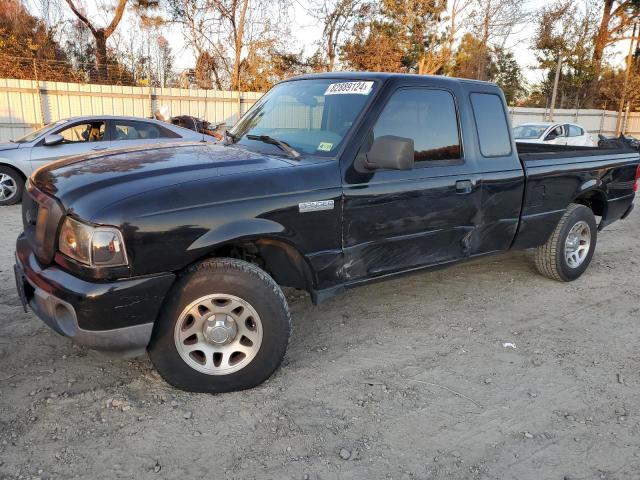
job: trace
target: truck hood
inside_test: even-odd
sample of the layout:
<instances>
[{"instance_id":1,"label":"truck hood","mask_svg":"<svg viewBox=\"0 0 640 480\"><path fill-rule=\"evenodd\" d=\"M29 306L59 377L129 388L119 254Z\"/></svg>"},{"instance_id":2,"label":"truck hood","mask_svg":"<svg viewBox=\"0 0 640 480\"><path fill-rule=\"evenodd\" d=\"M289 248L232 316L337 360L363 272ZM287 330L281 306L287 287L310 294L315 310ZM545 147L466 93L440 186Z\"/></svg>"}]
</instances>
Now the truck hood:
<instances>
[{"instance_id":1,"label":"truck hood","mask_svg":"<svg viewBox=\"0 0 640 480\"><path fill-rule=\"evenodd\" d=\"M4 143L0 143L0 151L1 151L11 150L19 148L19 144L17 143L6 142Z\"/></svg>"},{"instance_id":2,"label":"truck hood","mask_svg":"<svg viewBox=\"0 0 640 480\"><path fill-rule=\"evenodd\" d=\"M193 181L200 181L214 177L280 168L291 167L293 162L278 157L255 153L239 147L198 143L189 144L182 143L149 148L118 150L105 154L72 157L45 165L33 174L30 181L40 190L57 198L65 209L73 212L89 221L96 211L123 199L146 192Z\"/></svg>"}]
</instances>

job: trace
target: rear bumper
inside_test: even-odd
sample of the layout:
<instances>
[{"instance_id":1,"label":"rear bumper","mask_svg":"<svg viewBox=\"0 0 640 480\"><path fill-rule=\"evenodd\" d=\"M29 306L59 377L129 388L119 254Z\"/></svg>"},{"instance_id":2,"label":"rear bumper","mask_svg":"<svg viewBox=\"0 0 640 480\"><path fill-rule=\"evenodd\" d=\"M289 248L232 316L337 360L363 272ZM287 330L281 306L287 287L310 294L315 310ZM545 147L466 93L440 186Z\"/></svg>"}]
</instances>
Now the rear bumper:
<instances>
[{"instance_id":1,"label":"rear bumper","mask_svg":"<svg viewBox=\"0 0 640 480\"><path fill-rule=\"evenodd\" d=\"M174 274L164 274L148 277L141 277L102 283L84 281L54 266L42 267L22 234L18 239L16 247L16 280L22 300L43 321L56 332L92 349L110 351L127 357L143 353L149 342L154 324L165 297L175 278Z\"/></svg>"},{"instance_id":2,"label":"rear bumper","mask_svg":"<svg viewBox=\"0 0 640 480\"><path fill-rule=\"evenodd\" d=\"M606 215L602 220L599 226L599 230L601 230L605 227L620 219L625 219L632 211L634 207L634 203L635 193L610 200L607 202Z\"/></svg>"},{"instance_id":3,"label":"rear bumper","mask_svg":"<svg viewBox=\"0 0 640 480\"><path fill-rule=\"evenodd\" d=\"M634 204L632 203L623 214L621 217L621 219L626 219L630 213L634 210Z\"/></svg>"}]
</instances>

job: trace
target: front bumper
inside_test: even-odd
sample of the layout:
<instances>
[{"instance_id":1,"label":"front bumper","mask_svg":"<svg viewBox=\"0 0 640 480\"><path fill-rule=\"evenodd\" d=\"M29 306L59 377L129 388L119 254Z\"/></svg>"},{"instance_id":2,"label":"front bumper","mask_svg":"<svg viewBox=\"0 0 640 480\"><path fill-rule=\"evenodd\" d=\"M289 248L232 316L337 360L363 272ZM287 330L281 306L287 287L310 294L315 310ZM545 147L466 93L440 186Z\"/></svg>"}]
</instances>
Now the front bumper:
<instances>
[{"instance_id":1,"label":"front bumper","mask_svg":"<svg viewBox=\"0 0 640 480\"><path fill-rule=\"evenodd\" d=\"M56 266L42 267L25 238L22 234L17 240L15 273L18 291L24 304L29 306L35 314L56 332L92 349L110 351L127 357L143 353L149 342L155 321L168 291L175 279L175 275L171 273L106 282L88 282L70 274Z\"/></svg>"}]
</instances>

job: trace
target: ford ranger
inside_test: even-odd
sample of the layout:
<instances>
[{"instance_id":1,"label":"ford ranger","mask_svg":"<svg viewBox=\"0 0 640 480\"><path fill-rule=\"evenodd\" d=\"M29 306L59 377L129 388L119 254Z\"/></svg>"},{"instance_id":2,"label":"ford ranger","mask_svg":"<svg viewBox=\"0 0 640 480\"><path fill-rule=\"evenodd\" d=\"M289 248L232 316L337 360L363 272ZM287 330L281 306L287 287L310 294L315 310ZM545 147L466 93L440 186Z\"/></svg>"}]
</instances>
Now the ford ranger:
<instances>
[{"instance_id":1,"label":"ford ranger","mask_svg":"<svg viewBox=\"0 0 640 480\"><path fill-rule=\"evenodd\" d=\"M306 290L315 304L353 287L407 273L448 266L469 259L512 249L535 249L535 262L540 273L560 283L575 280L585 272L594 254L598 231L630 213L639 183L639 154L618 144L609 148L515 144L503 95L496 84L435 76L365 73L330 73L298 77L275 85L237 123L219 144L168 145L64 159L33 172L22 203L24 231L17 240L15 274L20 299L55 331L89 347L129 355L148 352L157 370L171 385L192 391L221 392L254 387L268 378L280 364L289 340L292 322L282 286Z\"/></svg>"}]
</instances>

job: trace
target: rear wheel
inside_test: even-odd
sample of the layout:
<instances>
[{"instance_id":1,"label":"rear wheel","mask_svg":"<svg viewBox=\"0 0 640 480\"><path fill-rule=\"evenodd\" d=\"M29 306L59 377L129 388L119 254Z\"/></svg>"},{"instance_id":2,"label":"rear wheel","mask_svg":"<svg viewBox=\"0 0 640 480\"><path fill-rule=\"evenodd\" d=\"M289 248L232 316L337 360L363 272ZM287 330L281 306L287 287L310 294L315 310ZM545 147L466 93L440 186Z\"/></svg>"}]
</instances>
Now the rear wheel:
<instances>
[{"instance_id":1,"label":"rear wheel","mask_svg":"<svg viewBox=\"0 0 640 480\"><path fill-rule=\"evenodd\" d=\"M149 347L150 357L161 375L168 383L185 390L214 393L246 389L258 385L267 379L279 365L285 353L291 330L291 320L286 300L280 288L268 274L252 264L234 259L213 259L196 264L180 278L168 296L166 304L155 327Z\"/></svg>"},{"instance_id":2,"label":"rear wheel","mask_svg":"<svg viewBox=\"0 0 640 480\"><path fill-rule=\"evenodd\" d=\"M24 180L18 171L10 167L0 166L0 206L17 204L21 200L24 188Z\"/></svg>"},{"instance_id":3,"label":"rear wheel","mask_svg":"<svg viewBox=\"0 0 640 480\"><path fill-rule=\"evenodd\" d=\"M543 245L537 248L535 255L536 266L539 272L549 278L565 282L577 279L588 268L595 250L597 238L597 226L594 214L588 207L578 204L570 204L548 241Z\"/></svg>"}]
</instances>

